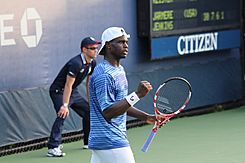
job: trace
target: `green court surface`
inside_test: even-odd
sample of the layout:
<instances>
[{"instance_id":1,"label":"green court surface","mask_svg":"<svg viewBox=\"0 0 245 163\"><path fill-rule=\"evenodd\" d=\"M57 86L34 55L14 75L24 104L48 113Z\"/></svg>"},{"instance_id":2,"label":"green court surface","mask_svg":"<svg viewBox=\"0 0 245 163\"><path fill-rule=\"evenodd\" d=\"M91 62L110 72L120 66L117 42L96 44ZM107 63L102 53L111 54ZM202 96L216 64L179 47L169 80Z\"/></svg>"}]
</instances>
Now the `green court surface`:
<instances>
[{"instance_id":1,"label":"green court surface","mask_svg":"<svg viewBox=\"0 0 245 163\"><path fill-rule=\"evenodd\" d=\"M137 163L151 163L155 162L164 163L245 163L245 107L240 107L240 108L202 115L189 117L178 118L171 121L165 126L159 130L147 153L140 152L140 150L152 127L151 125L129 129L128 131L128 135L135 158ZM45 148L38 150L0 157L0 163L77 163L90 163L91 151L82 149L82 141L78 141L73 143L63 144L66 156L62 158L50 158L45 156L48 149Z\"/></svg>"}]
</instances>

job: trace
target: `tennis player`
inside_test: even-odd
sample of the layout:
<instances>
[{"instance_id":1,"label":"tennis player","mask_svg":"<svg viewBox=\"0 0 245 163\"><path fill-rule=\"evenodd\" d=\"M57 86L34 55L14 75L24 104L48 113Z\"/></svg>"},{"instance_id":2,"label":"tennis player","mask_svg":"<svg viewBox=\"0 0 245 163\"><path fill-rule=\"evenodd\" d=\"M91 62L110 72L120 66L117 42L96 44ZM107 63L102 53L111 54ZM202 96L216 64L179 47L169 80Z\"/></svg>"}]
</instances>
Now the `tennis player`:
<instances>
[{"instance_id":1,"label":"tennis player","mask_svg":"<svg viewBox=\"0 0 245 163\"><path fill-rule=\"evenodd\" d=\"M50 136L48 143L48 151L47 156L52 157L61 157L66 154L61 150L62 146L60 146L62 139L62 132L65 119L69 116L69 108L72 108L77 114L83 118L84 144L84 148L88 148L88 138L90 127L90 117L88 100L84 99L80 94L77 87L87 76L87 88L88 86L88 82L96 64L94 59L97 55L98 49L98 44L101 44L92 37L85 37L81 42L81 53L72 58L64 65L51 85L49 90L50 94L57 116L53 124Z\"/></svg>"},{"instance_id":2,"label":"tennis player","mask_svg":"<svg viewBox=\"0 0 245 163\"><path fill-rule=\"evenodd\" d=\"M120 60L126 58L128 54L128 38L130 37L122 27L110 27L103 32L102 37L102 45L99 51L99 54L104 56L103 62L97 65L91 77L90 86L90 116L91 128L89 138L89 147L92 151L91 163L135 163L134 157L127 138L126 131L126 121L127 115L132 116L152 124L156 121L155 115L150 115L135 108L134 105L152 89L151 84L147 81L141 81L136 91L131 93L128 96L128 84L125 72L123 67L120 63Z\"/></svg>"}]
</instances>

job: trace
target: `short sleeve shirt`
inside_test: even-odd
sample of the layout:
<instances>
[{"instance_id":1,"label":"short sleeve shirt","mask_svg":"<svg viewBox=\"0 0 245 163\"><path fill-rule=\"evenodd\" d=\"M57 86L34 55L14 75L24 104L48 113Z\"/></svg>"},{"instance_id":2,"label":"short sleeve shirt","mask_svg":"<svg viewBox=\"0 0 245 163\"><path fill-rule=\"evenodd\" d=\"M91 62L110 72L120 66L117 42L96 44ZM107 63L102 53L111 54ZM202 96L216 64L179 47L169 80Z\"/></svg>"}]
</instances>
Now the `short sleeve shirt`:
<instances>
[{"instance_id":1,"label":"short sleeve shirt","mask_svg":"<svg viewBox=\"0 0 245 163\"><path fill-rule=\"evenodd\" d=\"M61 90L64 88L66 81L67 74L68 75L75 78L76 78L72 88L74 89L75 88L82 82L87 75L91 75L93 71L96 64L95 60L94 59L91 63L87 64L83 54L80 54L70 59L63 67L60 71L52 84L50 89L53 90L57 89Z\"/></svg>"},{"instance_id":2,"label":"short sleeve shirt","mask_svg":"<svg viewBox=\"0 0 245 163\"><path fill-rule=\"evenodd\" d=\"M123 66L116 67L112 66L105 60L95 68L94 72L91 77L90 86L90 114L91 126L89 138L89 148L99 150L119 148L129 146L129 143L127 139L126 132L126 117L127 119L126 113L111 119L112 120L108 121L103 117L103 111L111 106L117 102L123 100L128 93L128 84Z\"/></svg>"}]
</instances>

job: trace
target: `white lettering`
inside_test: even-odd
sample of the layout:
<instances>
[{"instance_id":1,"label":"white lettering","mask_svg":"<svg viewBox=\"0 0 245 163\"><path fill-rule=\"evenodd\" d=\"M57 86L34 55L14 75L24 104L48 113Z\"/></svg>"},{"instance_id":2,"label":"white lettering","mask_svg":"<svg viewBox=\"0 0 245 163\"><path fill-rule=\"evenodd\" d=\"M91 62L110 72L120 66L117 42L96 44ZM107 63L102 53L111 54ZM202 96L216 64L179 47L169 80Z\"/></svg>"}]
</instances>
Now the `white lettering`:
<instances>
[{"instance_id":1,"label":"white lettering","mask_svg":"<svg viewBox=\"0 0 245 163\"><path fill-rule=\"evenodd\" d=\"M36 10L37 9L32 8L28 8L24 13L21 20L21 34L23 37L23 39L26 44L29 48L37 46L41 38L42 34L42 22L40 17ZM28 35L28 20L35 20L36 30L36 35Z\"/></svg>"},{"instance_id":2,"label":"white lettering","mask_svg":"<svg viewBox=\"0 0 245 163\"><path fill-rule=\"evenodd\" d=\"M184 46L182 49L181 43L184 42L185 38L184 40L184 36L180 36L178 40L177 45L178 53L181 55L185 54L185 51Z\"/></svg>"},{"instance_id":3,"label":"white lettering","mask_svg":"<svg viewBox=\"0 0 245 163\"><path fill-rule=\"evenodd\" d=\"M210 38L211 38L209 34L205 34L205 36L204 36L206 41L205 42L204 49L208 50L207 51L211 50L212 47L210 46L211 42Z\"/></svg>"},{"instance_id":4,"label":"white lettering","mask_svg":"<svg viewBox=\"0 0 245 163\"><path fill-rule=\"evenodd\" d=\"M195 35L181 36L178 38L177 45L177 49L179 54L181 55L193 53L208 51L217 50L218 46L218 33L216 32L214 33L208 33Z\"/></svg>"},{"instance_id":5,"label":"white lettering","mask_svg":"<svg viewBox=\"0 0 245 163\"><path fill-rule=\"evenodd\" d=\"M194 46L195 34L194 36L192 35L189 37L190 41L190 49L189 53L194 53Z\"/></svg>"},{"instance_id":6,"label":"white lettering","mask_svg":"<svg viewBox=\"0 0 245 163\"><path fill-rule=\"evenodd\" d=\"M20 32L22 37L28 48L36 47L39 43L43 33L42 28L42 21L40 16L35 8L28 8L25 10L20 22ZM13 26L8 26L4 25L4 22L8 20L14 20L14 14L9 14L5 15L0 15L0 44L1 46L5 46L16 45L15 39L6 39L6 33L10 33L10 32L14 33L15 32ZM35 34L31 35L29 34L28 25L28 24L30 21L34 21L35 23Z\"/></svg>"},{"instance_id":7,"label":"white lettering","mask_svg":"<svg viewBox=\"0 0 245 163\"><path fill-rule=\"evenodd\" d=\"M218 49L218 32L216 32L212 35L211 36L211 40L210 47L213 47L213 49ZM212 48L211 49L212 51Z\"/></svg>"},{"instance_id":8,"label":"white lettering","mask_svg":"<svg viewBox=\"0 0 245 163\"><path fill-rule=\"evenodd\" d=\"M199 36L200 42L197 44L199 45L197 51L198 52L203 52L204 50L203 45L205 41L204 39L204 35L202 34L200 35Z\"/></svg>"},{"instance_id":9,"label":"white lettering","mask_svg":"<svg viewBox=\"0 0 245 163\"><path fill-rule=\"evenodd\" d=\"M0 15L0 31L1 41L0 39L1 46L4 46L15 45L16 43L14 39L5 39L5 33L12 32L13 32L13 26L4 26L4 21L8 20L12 20L14 16L13 14L8 14L10 15Z\"/></svg>"}]
</instances>

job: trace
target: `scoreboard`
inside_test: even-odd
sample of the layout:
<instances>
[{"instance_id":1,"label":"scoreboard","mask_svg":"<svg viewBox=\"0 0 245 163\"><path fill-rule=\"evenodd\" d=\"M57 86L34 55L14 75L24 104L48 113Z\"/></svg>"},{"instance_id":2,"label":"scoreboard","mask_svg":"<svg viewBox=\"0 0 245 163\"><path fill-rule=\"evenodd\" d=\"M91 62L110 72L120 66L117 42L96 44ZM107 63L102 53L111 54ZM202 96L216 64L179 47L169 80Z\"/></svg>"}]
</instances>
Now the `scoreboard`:
<instances>
[{"instance_id":1,"label":"scoreboard","mask_svg":"<svg viewBox=\"0 0 245 163\"><path fill-rule=\"evenodd\" d=\"M241 15L240 0L137 0L137 31L140 38L149 38L151 59L158 59L189 54L199 54L202 52L223 50L226 49L240 48L240 31Z\"/></svg>"},{"instance_id":2,"label":"scoreboard","mask_svg":"<svg viewBox=\"0 0 245 163\"><path fill-rule=\"evenodd\" d=\"M141 37L158 37L190 33L203 32L210 31L227 29L239 27L240 23L240 0L137 0L138 26L138 35Z\"/></svg>"}]
</instances>

